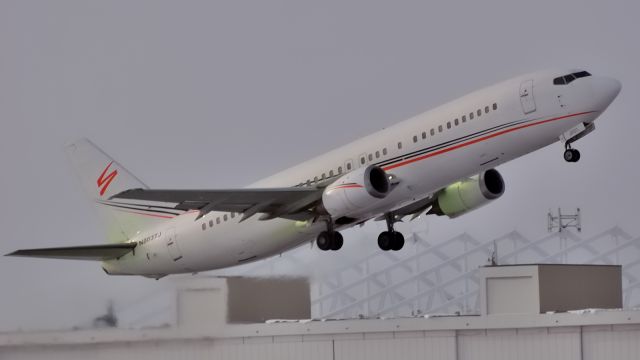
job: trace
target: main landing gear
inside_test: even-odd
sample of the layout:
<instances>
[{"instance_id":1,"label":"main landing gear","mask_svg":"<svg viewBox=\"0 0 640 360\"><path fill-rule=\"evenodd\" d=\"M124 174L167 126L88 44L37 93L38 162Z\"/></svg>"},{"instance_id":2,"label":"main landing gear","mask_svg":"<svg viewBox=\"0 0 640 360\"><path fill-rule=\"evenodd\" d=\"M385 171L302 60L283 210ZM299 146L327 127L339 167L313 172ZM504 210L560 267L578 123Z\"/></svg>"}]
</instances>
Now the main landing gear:
<instances>
[{"instance_id":1,"label":"main landing gear","mask_svg":"<svg viewBox=\"0 0 640 360\"><path fill-rule=\"evenodd\" d=\"M401 233L394 230L394 224L395 220L393 215L389 213L385 214L387 225L388 231L381 232L378 238L378 244L381 250L387 251L391 250L396 251L400 250L405 244L404 237Z\"/></svg>"},{"instance_id":2,"label":"main landing gear","mask_svg":"<svg viewBox=\"0 0 640 360\"><path fill-rule=\"evenodd\" d=\"M576 149L571 148L570 142L565 145L565 151L563 156L565 161L570 162L575 162L579 161L580 157L580 152Z\"/></svg>"},{"instance_id":3,"label":"main landing gear","mask_svg":"<svg viewBox=\"0 0 640 360\"><path fill-rule=\"evenodd\" d=\"M333 224L330 220L328 222L327 230L322 232L317 235L316 243L319 249L325 251L331 250L336 251L342 247L343 243L343 236L338 232L333 230Z\"/></svg>"}]
</instances>

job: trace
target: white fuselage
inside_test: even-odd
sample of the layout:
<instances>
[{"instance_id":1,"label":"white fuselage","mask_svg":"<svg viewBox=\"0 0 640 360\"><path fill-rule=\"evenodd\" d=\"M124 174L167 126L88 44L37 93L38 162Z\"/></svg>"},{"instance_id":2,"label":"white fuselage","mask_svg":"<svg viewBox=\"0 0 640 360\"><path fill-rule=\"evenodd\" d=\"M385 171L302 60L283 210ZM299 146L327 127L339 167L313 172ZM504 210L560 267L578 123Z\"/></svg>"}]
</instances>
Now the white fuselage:
<instances>
[{"instance_id":1,"label":"white fuselage","mask_svg":"<svg viewBox=\"0 0 640 360\"><path fill-rule=\"evenodd\" d=\"M474 175L558 141L562 134L582 123L591 123L603 112L617 94L620 86L616 80L593 76L577 79L568 85L554 85L552 79L572 71L545 71L517 77L472 93L254 183L251 187L281 187L315 185L314 181L323 181L374 163L399 179L400 183L388 197L353 215L362 222L423 198L462 178ZM240 223L239 214L212 212L197 220L198 211L191 211L170 219L158 226L142 233L132 241L139 242L135 251L116 260L104 261L103 266L109 274L132 274L158 276L174 273L196 272L227 267L264 258L287 250L314 239L316 234L327 227L323 222L303 222L281 219L262 221L254 217Z\"/></svg>"}]
</instances>

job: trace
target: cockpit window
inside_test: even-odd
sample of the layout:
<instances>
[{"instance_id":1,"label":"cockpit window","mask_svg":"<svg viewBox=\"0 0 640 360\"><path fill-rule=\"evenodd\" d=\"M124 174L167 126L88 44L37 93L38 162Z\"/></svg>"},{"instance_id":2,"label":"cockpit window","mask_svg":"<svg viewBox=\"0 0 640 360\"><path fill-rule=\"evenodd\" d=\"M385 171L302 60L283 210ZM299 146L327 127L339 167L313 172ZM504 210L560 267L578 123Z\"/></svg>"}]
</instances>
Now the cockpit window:
<instances>
[{"instance_id":1,"label":"cockpit window","mask_svg":"<svg viewBox=\"0 0 640 360\"><path fill-rule=\"evenodd\" d=\"M572 74L577 78L580 78L590 76L592 75L588 72L586 71L583 71Z\"/></svg>"},{"instance_id":2,"label":"cockpit window","mask_svg":"<svg viewBox=\"0 0 640 360\"><path fill-rule=\"evenodd\" d=\"M575 79L590 76L592 75L589 72L585 71L581 71L575 73L555 78L553 81L554 86L555 85L563 85L568 84L575 80Z\"/></svg>"}]
</instances>

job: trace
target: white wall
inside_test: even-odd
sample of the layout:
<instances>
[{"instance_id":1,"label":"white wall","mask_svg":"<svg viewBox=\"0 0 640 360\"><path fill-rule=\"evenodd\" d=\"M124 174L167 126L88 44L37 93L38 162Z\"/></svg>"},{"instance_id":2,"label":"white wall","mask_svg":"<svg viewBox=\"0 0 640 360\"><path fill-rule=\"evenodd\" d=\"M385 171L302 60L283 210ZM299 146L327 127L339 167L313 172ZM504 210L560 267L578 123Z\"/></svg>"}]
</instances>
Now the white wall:
<instances>
[{"instance_id":1,"label":"white wall","mask_svg":"<svg viewBox=\"0 0 640 360\"><path fill-rule=\"evenodd\" d=\"M304 359L315 360L334 359L343 360L416 359L452 360L456 359L525 360L570 360L586 359L636 360L640 351L640 325L599 326L490 330L437 331L413 331L343 334L250 337L220 340L210 339L158 341L118 342L103 344L5 347L0 349L0 359L58 360L93 359L99 360L126 359L152 360L177 359L265 359L269 360Z\"/></svg>"}]
</instances>

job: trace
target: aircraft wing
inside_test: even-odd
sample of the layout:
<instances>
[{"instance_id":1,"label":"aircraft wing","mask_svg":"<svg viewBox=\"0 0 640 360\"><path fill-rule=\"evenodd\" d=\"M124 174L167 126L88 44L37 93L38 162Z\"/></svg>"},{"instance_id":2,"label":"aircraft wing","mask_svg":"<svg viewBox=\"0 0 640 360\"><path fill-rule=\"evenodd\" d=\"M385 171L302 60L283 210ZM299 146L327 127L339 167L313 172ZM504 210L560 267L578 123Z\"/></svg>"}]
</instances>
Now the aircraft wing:
<instances>
[{"instance_id":1,"label":"aircraft wing","mask_svg":"<svg viewBox=\"0 0 640 360\"><path fill-rule=\"evenodd\" d=\"M413 220L422 214L426 212L428 215L428 212L433 205L436 200L433 194L421 199L414 202L392 211L392 214L398 218L402 218L409 215L413 215L410 220ZM386 219L384 214L374 219L377 221L382 221ZM436 194L437 192L433 193Z\"/></svg>"},{"instance_id":2,"label":"aircraft wing","mask_svg":"<svg viewBox=\"0 0 640 360\"><path fill-rule=\"evenodd\" d=\"M412 203L392 212L396 215L402 217L409 215L413 215L412 220L418 216L432 206L436 199L432 195L425 198Z\"/></svg>"},{"instance_id":3,"label":"aircraft wing","mask_svg":"<svg viewBox=\"0 0 640 360\"><path fill-rule=\"evenodd\" d=\"M124 191L111 197L110 200L130 200L153 201L169 203L175 203L175 209L186 210L200 210L199 218L212 211L236 212L243 213L242 221L258 213L264 213L260 220L266 220L278 217L296 220L310 219L316 216L310 209L321 199L323 189L312 187L290 187L286 188L237 189L215 190L165 190L143 189L132 189Z\"/></svg>"},{"instance_id":4,"label":"aircraft wing","mask_svg":"<svg viewBox=\"0 0 640 360\"><path fill-rule=\"evenodd\" d=\"M87 246L65 247L30 249L21 249L5 255L6 256L36 257L43 258L63 259L84 260L96 260L100 261L112 259L120 257L132 251L136 247L136 243L118 243L116 244L93 245Z\"/></svg>"}]
</instances>

